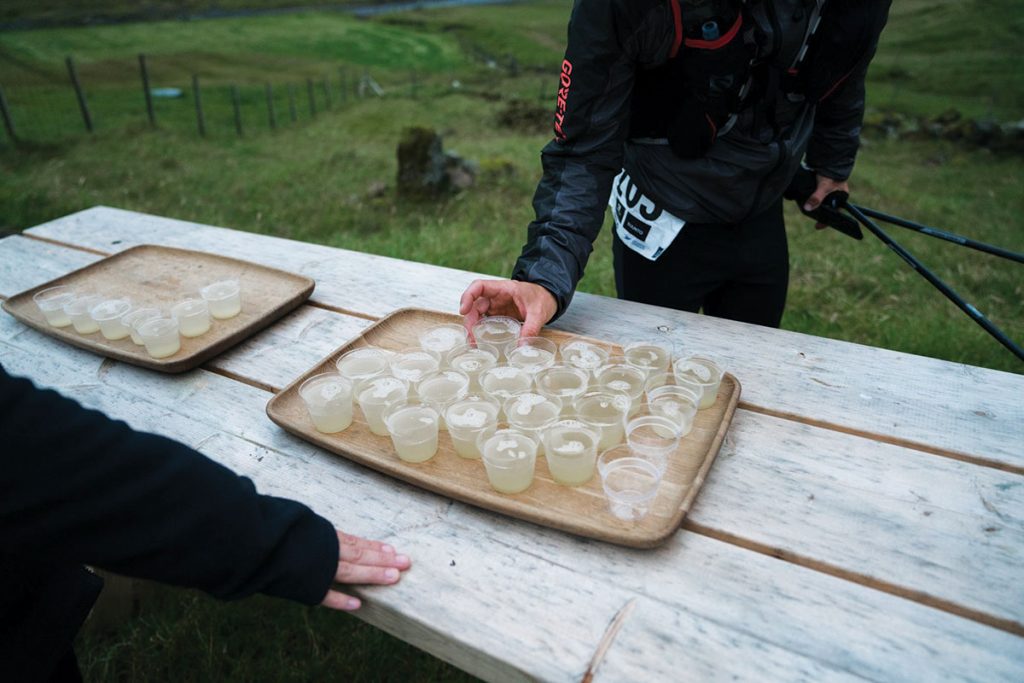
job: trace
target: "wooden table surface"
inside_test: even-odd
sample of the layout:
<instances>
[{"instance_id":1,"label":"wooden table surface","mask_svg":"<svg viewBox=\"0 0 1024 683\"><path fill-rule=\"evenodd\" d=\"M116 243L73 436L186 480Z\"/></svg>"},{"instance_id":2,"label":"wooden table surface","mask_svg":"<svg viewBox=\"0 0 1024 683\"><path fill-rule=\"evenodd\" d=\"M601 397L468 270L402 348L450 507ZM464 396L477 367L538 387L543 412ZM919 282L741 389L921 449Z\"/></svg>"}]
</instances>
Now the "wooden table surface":
<instances>
[{"instance_id":1,"label":"wooden table surface","mask_svg":"<svg viewBox=\"0 0 1024 683\"><path fill-rule=\"evenodd\" d=\"M6 297L136 244L149 243L197 249L250 260L314 277L318 287L307 304L255 337L191 373L169 376L104 359L39 334L6 315L0 316L0 361L7 368L140 428L176 438L254 480L262 492L301 500L348 532L388 541L412 556L415 566L396 587L362 589L361 618L484 679L578 681L587 674L596 651L607 645L595 681L716 680L1024 680L1024 376L582 294L555 327L612 340L667 332L682 349L713 351L743 384L743 397L722 450L682 530L659 550L629 550L533 526L422 491L331 455L281 431L263 413L270 395L378 318L407 305L456 313L460 293L477 274L97 206L0 240L0 295ZM619 614L621 630L608 628Z\"/></svg>"}]
</instances>

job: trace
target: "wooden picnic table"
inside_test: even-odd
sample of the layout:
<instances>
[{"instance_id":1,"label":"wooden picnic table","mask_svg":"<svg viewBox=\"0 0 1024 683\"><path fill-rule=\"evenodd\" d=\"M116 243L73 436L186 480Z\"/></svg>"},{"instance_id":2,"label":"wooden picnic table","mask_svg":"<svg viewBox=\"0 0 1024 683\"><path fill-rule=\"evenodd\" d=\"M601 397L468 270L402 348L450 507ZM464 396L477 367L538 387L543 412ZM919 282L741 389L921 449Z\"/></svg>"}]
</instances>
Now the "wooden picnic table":
<instances>
[{"instance_id":1,"label":"wooden picnic table","mask_svg":"<svg viewBox=\"0 0 1024 683\"><path fill-rule=\"evenodd\" d=\"M0 240L0 294L6 297L136 244L149 243L211 251L309 275L318 282L311 301L266 330L195 371L173 377L105 359L44 336L5 315L0 316L0 361L7 368L140 428L176 438L255 481L260 491L301 500L348 532L388 541L412 556L415 566L396 587L358 589L365 602L359 617L486 680L581 681L598 651L607 647L594 681L719 680L1024 680L1024 376L579 293L557 328L611 340L667 332L682 349L712 350L743 385L743 397L716 463L682 529L658 550L632 550L576 537L464 505L378 474L291 436L270 422L263 411L272 394L379 318L408 305L456 313L460 293L478 274L98 206Z\"/></svg>"}]
</instances>

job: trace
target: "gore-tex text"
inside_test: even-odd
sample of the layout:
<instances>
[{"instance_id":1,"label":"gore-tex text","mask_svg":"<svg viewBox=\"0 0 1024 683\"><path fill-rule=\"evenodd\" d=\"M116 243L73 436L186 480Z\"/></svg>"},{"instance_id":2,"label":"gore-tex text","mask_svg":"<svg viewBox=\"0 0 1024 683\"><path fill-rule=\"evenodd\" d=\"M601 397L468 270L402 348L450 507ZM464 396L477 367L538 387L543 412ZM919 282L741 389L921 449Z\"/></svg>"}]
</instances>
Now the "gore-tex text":
<instances>
[{"instance_id":1,"label":"gore-tex text","mask_svg":"<svg viewBox=\"0 0 1024 683\"><path fill-rule=\"evenodd\" d=\"M564 140L566 137L562 129L571 82L572 65L568 59L564 59L561 67L560 82L556 104L556 108L554 120L554 128L557 138Z\"/></svg>"}]
</instances>

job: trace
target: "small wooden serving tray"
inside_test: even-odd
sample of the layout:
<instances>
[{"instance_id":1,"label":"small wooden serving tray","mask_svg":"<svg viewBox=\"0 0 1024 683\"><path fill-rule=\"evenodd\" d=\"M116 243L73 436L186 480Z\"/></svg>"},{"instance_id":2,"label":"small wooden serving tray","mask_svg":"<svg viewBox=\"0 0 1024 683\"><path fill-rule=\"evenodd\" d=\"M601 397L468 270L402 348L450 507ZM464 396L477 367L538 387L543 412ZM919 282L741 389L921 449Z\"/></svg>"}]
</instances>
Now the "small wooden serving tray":
<instances>
[{"instance_id":1,"label":"small wooden serving tray","mask_svg":"<svg viewBox=\"0 0 1024 683\"><path fill-rule=\"evenodd\" d=\"M125 362L168 373L178 373L192 369L269 325L308 299L316 284L310 278L246 261L198 251L152 245L139 245L110 256L66 275L13 296L3 303L3 308L15 318L39 331L81 348ZM187 297L199 297L198 291L203 286L223 279L238 279L241 287L242 311L234 317L226 320L212 319L210 330L201 336L191 338L181 337L181 349L169 358L155 359L128 337L117 341L107 340L99 331L84 335L76 332L72 326L57 328L48 324L31 297L40 290L61 285L114 298L129 297L136 305L159 308L168 312L173 305Z\"/></svg>"},{"instance_id":2,"label":"small wooden serving tray","mask_svg":"<svg viewBox=\"0 0 1024 683\"><path fill-rule=\"evenodd\" d=\"M737 405L742 387L733 375L726 373L714 406L698 412L692 431L682 440L667 469L650 513L638 522L625 522L610 515L598 472L585 486L569 487L554 483L543 457L537 458L534 482L526 491L514 495L500 494L490 487L482 461L463 459L456 454L446 431L440 434L438 453L429 461L413 465L397 458L389 437L373 435L356 404L353 423L346 431L327 435L316 430L297 390L303 381L318 373L334 371L335 359L348 350L370 345L395 350L417 346L417 333L432 325L462 322L460 317L426 310L402 308L377 322L286 387L269 402L266 411L271 420L291 433L346 458L436 493L541 525L621 545L640 548L657 547L674 533L690 508L718 452ZM543 330L542 335L560 343L575 335L553 330ZM700 463L696 470L679 465L683 460Z\"/></svg>"}]
</instances>

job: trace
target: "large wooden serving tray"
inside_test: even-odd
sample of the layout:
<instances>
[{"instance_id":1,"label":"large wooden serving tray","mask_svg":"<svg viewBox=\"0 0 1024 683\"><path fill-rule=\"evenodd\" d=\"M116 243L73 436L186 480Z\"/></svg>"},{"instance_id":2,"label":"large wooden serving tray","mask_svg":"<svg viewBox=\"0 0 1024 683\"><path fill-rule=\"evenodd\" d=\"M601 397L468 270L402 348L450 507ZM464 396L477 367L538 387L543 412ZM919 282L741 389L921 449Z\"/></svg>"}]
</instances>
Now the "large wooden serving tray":
<instances>
[{"instance_id":1,"label":"large wooden serving tray","mask_svg":"<svg viewBox=\"0 0 1024 683\"><path fill-rule=\"evenodd\" d=\"M409 464L395 456L390 438L373 435L356 405L354 421L347 430L333 435L316 431L297 389L309 376L335 370L334 361L347 350L370 345L396 350L418 345L417 332L435 324L461 322L457 316L419 309L401 309L375 323L358 337L343 346L287 386L270 401L266 411L271 420L289 432L344 457L423 488L471 504L545 526L625 546L648 548L661 544L674 533L689 510L717 454L738 402L741 388L734 375L725 374L715 405L699 412L690 435L684 438L668 467L649 515L637 522L623 522L610 514L597 472L585 486L569 487L554 483L543 457L538 457L534 482L528 490L516 495L501 494L491 489L481 460L467 460L456 455L447 432L441 431L438 455L425 463ZM547 329L541 334L559 343L574 335ZM701 464L696 471L679 466L682 459Z\"/></svg>"},{"instance_id":2,"label":"large wooden serving tray","mask_svg":"<svg viewBox=\"0 0 1024 683\"><path fill-rule=\"evenodd\" d=\"M168 373L176 373L190 370L269 325L308 299L316 284L310 278L246 261L198 251L152 245L139 245L110 256L66 275L13 296L3 303L3 308L15 318L39 331L81 348L125 362ZM181 350L165 359L155 359L129 338L109 342L99 331L82 336L72 326L56 328L48 324L32 298L35 293L46 288L62 285L115 298L128 297L136 304L167 310L185 297L199 297L198 290L207 284L229 278L241 281L242 310L237 316L226 320L212 320L211 329L197 338L181 337Z\"/></svg>"}]
</instances>

